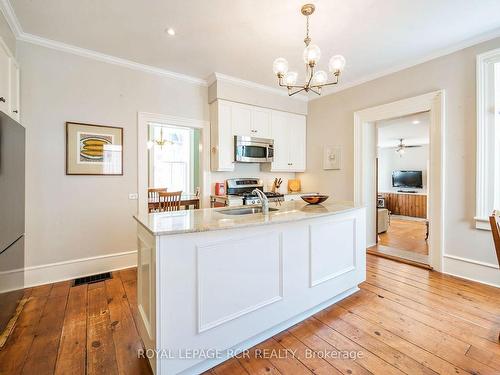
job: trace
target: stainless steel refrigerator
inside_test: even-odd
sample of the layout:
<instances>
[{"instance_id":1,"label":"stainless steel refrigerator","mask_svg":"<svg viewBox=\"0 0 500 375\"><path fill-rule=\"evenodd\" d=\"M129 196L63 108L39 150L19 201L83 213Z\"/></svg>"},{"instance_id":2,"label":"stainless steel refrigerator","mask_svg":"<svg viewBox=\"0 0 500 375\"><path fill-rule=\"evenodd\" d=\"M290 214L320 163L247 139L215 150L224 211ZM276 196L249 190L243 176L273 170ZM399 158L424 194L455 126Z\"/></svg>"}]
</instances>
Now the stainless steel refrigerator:
<instances>
[{"instance_id":1,"label":"stainless steel refrigerator","mask_svg":"<svg viewBox=\"0 0 500 375\"><path fill-rule=\"evenodd\" d=\"M25 258L24 251L25 211L25 128L4 113L0 111L0 334L4 331L5 327L15 312L17 306L23 295Z\"/></svg>"}]
</instances>

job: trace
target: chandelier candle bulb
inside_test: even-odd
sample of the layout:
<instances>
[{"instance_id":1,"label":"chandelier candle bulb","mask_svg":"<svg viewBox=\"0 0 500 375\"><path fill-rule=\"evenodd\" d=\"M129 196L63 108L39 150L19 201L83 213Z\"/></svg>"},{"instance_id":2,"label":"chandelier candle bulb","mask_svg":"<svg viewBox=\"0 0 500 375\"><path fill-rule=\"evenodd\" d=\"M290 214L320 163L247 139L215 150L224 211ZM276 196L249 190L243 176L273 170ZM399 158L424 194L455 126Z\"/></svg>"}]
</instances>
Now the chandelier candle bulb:
<instances>
[{"instance_id":1,"label":"chandelier candle bulb","mask_svg":"<svg viewBox=\"0 0 500 375\"><path fill-rule=\"evenodd\" d=\"M330 72L333 73L333 81L328 82L328 74L322 70L315 72L315 68L321 57L321 51L318 45L311 43L312 39L309 35L309 18L315 11L315 4L306 4L301 7L301 12L306 18L306 35L304 42L306 46L303 52L303 59L306 66L306 72L305 83L302 85L297 85L298 74L295 72L288 72L288 61L283 58L277 58L273 63L273 71L277 76L279 86L287 88L289 97L303 91L307 92L311 91L320 96L322 87L338 84L341 71L344 69L346 61L344 57L340 55L334 55L329 61L328 67Z\"/></svg>"},{"instance_id":2,"label":"chandelier candle bulb","mask_svg":"<svg viewBox=\"0 0 500 375\"><path fill-rule=\"evenodd\" d=\"M285 76L285 81L287 85L295 85L297 81L298 75L298 73L296 72L288 72Z\"/></svg>"},{"instance_id":3,"label":"chandelier candle bulb","mask_svg":"<svg viewBox=\"0 0 500 375\"><path fill-rule=\"evenodd\" d=\"M313 79L314 84L321 85L325 84L327 82L328 78L328 76L326 72L321 70L315 73Z\"/></svg>"},{"instance_id":4,"label":"chandelier candle bulb","mask_svg":"<svg viewBox=\"0 0 500 375\"><path fill-rule=\"evenodd\" d=\"M288 69L288 63L286 59L282 58L278 58L274 61L273 65L273 69L274 73L281 77L285 75L287 73Z\"/></svg>"},{"instance_id":5,"label":"chandelier candle bulb","mask_svg":"<svg viewBox=\"0 0 500 375\"><path fill-rule=\"evenodd\" d=\"M346 61L344 57L340 55L335 55L330 59L329 64L329 68L330 72L335 73L342 71L345 67Z\"/></svg>"}]
</instances>

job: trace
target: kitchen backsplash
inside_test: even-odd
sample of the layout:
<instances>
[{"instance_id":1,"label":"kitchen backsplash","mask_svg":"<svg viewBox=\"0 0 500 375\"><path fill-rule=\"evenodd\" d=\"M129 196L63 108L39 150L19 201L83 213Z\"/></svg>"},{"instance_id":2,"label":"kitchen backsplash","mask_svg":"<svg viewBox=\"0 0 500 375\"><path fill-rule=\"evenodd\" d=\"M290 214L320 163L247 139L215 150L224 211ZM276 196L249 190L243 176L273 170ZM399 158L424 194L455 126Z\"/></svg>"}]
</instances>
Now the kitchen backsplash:
<instances>
[{"instance_id":1,"label":"kitchen backsplash","mask_svg":"<svg viewBox=\"0 0 500 375\"><path fill-rule=\"evenodd\" d=\"M288 179L295 178L296 173L278 172L264 172L260 170L260 165L256 163L237 163L235 166L235 170L231 172L211 172L211 189L210 193L214 195L214 187L216 182L226 182L224 181L231 178L254 177L262 179L264 184L264 191L270 191L272 187L275 178L281 178L283 182L280 189L281 193L287 193Z\"/></svg>"}]
</instances>

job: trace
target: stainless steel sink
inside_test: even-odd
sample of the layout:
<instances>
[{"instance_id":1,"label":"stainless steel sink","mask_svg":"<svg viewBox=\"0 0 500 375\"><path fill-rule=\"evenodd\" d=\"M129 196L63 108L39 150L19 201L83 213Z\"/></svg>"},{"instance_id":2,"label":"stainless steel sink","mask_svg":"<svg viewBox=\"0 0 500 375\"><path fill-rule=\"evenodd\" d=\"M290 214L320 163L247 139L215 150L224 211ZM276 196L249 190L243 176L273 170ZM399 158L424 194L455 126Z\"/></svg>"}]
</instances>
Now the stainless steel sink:
<instances>
[{"instance_id":1,"label":"stainless steel sink","mask_svg":"<svg viewBox=\"0 0 500 375\"><path fill-rule=\"evenodd\" d=\"M246 215L251 214L262 213L262 208L260 207L244 207L242 208L226 209L218 211L219 213L227 215ZM269 208L269 211L278 211L278 209L276 208Z\"/></svg>"}]
</instances>

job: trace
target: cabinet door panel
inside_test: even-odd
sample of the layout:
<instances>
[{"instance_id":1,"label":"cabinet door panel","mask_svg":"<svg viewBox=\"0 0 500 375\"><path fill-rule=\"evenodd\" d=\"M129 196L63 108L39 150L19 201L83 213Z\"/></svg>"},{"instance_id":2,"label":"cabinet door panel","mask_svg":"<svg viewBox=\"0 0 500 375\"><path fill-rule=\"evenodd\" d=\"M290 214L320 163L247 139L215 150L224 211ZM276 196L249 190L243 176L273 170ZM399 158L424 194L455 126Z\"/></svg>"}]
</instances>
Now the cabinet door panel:
<instances>
[{"instance_id":1,"label":"cabinet door panel","mask_svg":"<svg viewBox=\"0 0 500 375\"><path fill-rule=\"evenodd\" d=\"M10 115L19 122L20 115L19 104L19 68L15 62L11 58L10 63Z\"/></svg>"},{"instance_id":2,"label":"cabinet door panel","mask_svg":"<svg viewBox=\"0 0 500 375\"><path fill-rule=\"evenodd\" d=\"M305 116L297 115L289 115L289 137L290 157L289 155L290 163L290 171L304 171L306 168L306 121Z\"/></svg>"},{"instance_id":3,"label":"cabinet door panel","mask_svg":"<svg viewBox=\"0 0 500 375\"><path fill-rule=\"evenodd\" d=\"M10 73L9 71L10 57L2 46L0 46L0 99L0 110L10 115L9 107L10 103L9 90Z\"/></svg>"},{"instance_id":4,"label":"cabinet door panel","mask_svg":"<svg viewBox=\"0 0 500 375\"><path fill-rule=\"evenodd\" d=\"M271 126L271 111L263 109L254 108L252 111L252 116L251 135L255 137L262 138L270 138L271 132L270 128Z\"/></svg>"},{"instance_id":5,"label":"cabinet door panel","mask_svg":"<svg viewBox=\"0 0 500 375\"><path fill-rule=\"evenodd\" d=\"M274 160L271 165L271 171L288 171L290 166L289 155L289 135L287 123L288 115L285 113L274 111L272 112L271 131L271 137L274 141Z\"/></svg>"},{"instance_id":6,"label":"cabinet door panel","mask_svg":"<svg viewBox=\"0 0 500 375\"><path fill-rule=\"evenodd\" d=\"M231 126L233 135L246 136L252 136L251 128L252 120L252 112L251 107L246 106L237 104L231 104L232 113L232 117Z\"/></svg>"},{"instance_id":7,"label":"cabinet door panel","mask_svg":"<svg viewBox=\"0 0 500 375\"><path fill-rule=\"evenodd\" d=\"M234 116L234 112L230 105L225 103L220 103L218 110L218 140L219 144L218 148L219 166L218 170L234 170L234 145L233 136L231 132L232 117Z\"/></svg>"}]
</instances>

